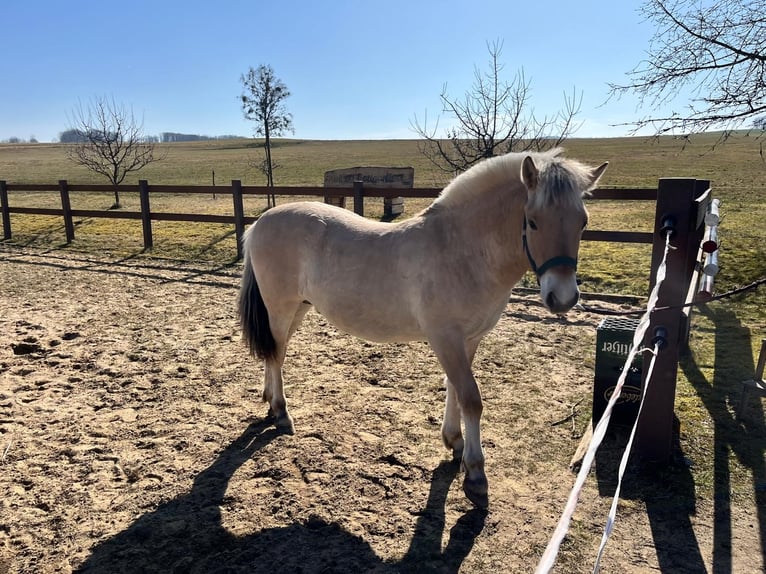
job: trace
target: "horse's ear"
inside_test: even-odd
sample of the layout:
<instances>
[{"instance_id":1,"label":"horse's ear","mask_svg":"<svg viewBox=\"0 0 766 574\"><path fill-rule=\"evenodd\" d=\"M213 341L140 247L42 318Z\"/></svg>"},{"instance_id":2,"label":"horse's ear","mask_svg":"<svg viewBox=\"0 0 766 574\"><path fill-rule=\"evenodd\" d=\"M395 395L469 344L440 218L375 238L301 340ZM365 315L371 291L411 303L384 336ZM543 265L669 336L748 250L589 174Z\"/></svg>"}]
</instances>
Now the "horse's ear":
<instances>
[{"instance_id":1,"label":"horse's ear","mask_svg":"<svg viewBox=\"0 0 766 574\"><path fill-rule=\"evenodd\" d=\"M526 156L522 162L521 171L521 178L528 190L533 191L537 188L539 180L539 172L531 156Z\"/></svg>"},{"instance_id":2,"label":"horse's ear","mask_svg":"<svg viewBox=\"0 0 766 574\"><path fill-rule=\"evenodd\" d=\"M591 183L590 187L592 188L595 187L598 181L605 171L609 164L609 162L606 162L598 167L593 169L590 175Z\"/></svg>"}]
</instances>

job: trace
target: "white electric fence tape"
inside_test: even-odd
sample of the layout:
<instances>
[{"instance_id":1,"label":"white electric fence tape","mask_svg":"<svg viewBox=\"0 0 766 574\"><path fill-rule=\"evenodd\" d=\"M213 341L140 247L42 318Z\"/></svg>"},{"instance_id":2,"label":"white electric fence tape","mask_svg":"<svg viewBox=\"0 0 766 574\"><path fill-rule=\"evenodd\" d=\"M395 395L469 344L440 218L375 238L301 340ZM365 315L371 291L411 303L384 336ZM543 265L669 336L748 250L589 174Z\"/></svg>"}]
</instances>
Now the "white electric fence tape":
<instances>
[{"instance_id":1,"label":"white electric fence tape","mask_svg":"<svg viewBox=\"0 0 766 574\"><path fill-rule=\"evenodd\" d=\"M656 343L652 351L652 357L648 368L644 387L642 391L642 395L637 414L636 420L633 426L620 463L618 473L618 481L613 497L596 560L593 570L593 574L598 574L600 567L600 561L610 535L611 535L616 517L617 507L621 489L623 476L627 465L641 412L643 408L647 388L653 372L660 344Z\"/></svg>"},{"instance_id":2,"label":"white electric fence tape","mask_svg":"<svg viewBox=\"0 0 766 574\"><path fill-rule=\"evenodd\" d=\"M619 398L628 373L635 357L639 350L650 323L650 316L658 301L659 290L665 278L667 257L670 250L670 232L666 236L664 254L661 262L658 267L655 285L650 295L646 310L640 319L633 338L632 346L614 390L598 423L594 429L592 438L558 524L535 570L535 574L547 574L552 569L559 551L560 546L568 531L582 488L591 468L596 452L604 438L611 416L614 405ZM603 548L609 535L605 533L594 570L596 573ZM605 528L611 533L613 521L612 512ZM619 495L619 485L615 495L615 501ZM612 503L616 513L616 502ZM648 385L648 375L644 384ZM630 450L626 446L626 454Z\"/></svg>"}]
</instances>

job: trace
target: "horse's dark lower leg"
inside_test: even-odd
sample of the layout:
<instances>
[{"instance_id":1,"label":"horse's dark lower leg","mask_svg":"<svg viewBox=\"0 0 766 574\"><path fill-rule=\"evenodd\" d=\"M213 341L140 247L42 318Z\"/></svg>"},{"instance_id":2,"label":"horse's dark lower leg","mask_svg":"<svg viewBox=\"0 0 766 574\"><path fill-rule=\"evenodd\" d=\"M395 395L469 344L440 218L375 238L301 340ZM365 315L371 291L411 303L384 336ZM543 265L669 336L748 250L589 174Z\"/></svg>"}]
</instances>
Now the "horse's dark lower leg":
<instances>
[{"instance_id":1,"label":"horse's dark lower leg","mask_svg":"<svg viewBox=\"0 0 766 574\"><path fill-rule=\"evenodd\" d=\"M484 468L484 455L481 447L480 430L480 420L482 409L481 398L476 391L476 399L463 397L461 407L466 435L466 444L463 455L462 464L466 474L464 479L463 488L465 494L478 508L486 508L488 504L488 483Z\"/></svg>"}]
</instances>

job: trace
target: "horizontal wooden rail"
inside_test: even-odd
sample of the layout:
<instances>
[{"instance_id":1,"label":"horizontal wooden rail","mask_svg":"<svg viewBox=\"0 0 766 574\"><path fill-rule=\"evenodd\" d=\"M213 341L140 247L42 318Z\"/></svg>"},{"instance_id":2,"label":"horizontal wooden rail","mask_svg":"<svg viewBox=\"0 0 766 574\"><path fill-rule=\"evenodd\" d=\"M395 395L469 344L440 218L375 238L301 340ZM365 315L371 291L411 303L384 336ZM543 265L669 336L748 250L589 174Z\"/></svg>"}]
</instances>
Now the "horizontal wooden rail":
<instances>
[{"instance_id":1,"label":"horizontal wooden rail","mask_svg":"<svg viewBox=\"0 0 766 574\"><path fill-rule=\"evenodd\" d=\"M241 250L240 241L246 225L256 220L254 216L245 216L242 201L243 196L265 195L270 194L291 197L303 196L314 197L350 197L354 199L354 210L362 216L364 212L363 201L365 197L392 198L398 197L407 198L434 199L441 193L442 188L429 187L397 189L375 188L360 182L353 187L281 186L272 187L258 186L243 186L240 181L234 180L230 186L197 185L152 185L143 179L138 185L121 185L117 188L122 194L137 193L141 199L141 211L71 209L70 195L80 193L114 193L114 186L102 184L71 184L62 179L58 184L37 184L0 182L0 211L2 215L4 240L11 239L10 214L44 215L64 217L68 243L74 239L74 226L71 218L106 218L136 220L142 220L145 248L149 250L153 246L151 221L177 221L225 224L235 226L238 256ZM149 197L162 194L189 194L232 195L233 215L198 214L158 212L151 211ZM646 188L599 188L591 192L587 200L647 200L656 201L658 189ZM583 240L631 243L652 243L652 233L618 231L586 230L583 235ZM8 199L8 192L41 193L56 193L60 195L61 208L11 206Z\"/></svg>"},{"instance_id":2,"label":"horizontal wooden rail","mask_svg":"<svg viewBox=\"0 0 766 574\"><path fill-rule=\"evenodd\" d=\"M586 241L616 242L621 243L639 243L652 244L654 236L652 232L635 232L617 231L595 230L584 230L581 238Z\"/></svg>"},{"instance_id":3,"label":"horizontal wooden rail","mask_svg":"<svg viewBox=\"0 0 766 574\"><path fill-rule=\"evenodd\" d=\"M586 199L603 200L656 201L658 196L658 192L657 188L598 188L591 191Z\"/></svg>"},{"instance_id":4,"label":"horizontal wooden rail","mask_svg":"<svg viewBox=\"0 0 766 574\"><path fill-rule=\"evenodd\" d=\"M263 195L270 194L288 196L330 196L353 197L353 188L347 187L289 186L279 186L271 187L242 185L242 195ZM586 199L599 200L648 200L653 201L657 199L657 188L599 188L591 191ZM393 189L368 187L364 187L364 197L436 198L444 188L432 187ZM151 193L190 194L232 194L232 186L194 185L159 185L149 184L148 188ZM6 191L29 192L58 192L60 188L58 184L23 184L5 182ZM114 192L113 185L97 184L77 184L67 183L69 192ZM118 190L122 193L140 193L140 185L119 185Z\"/></svg>"},{"instance_id":5,"label":"horizontal wooden rail","mask_svg":"<svg viewBox=\"0 0 766 574\"><path fill-rule=\"evenodd\" d=\"M41 215L59 216L63 215L63 210L60 208L45 208L23 207L8 207L7 210L10 213Z\"/></svg>"},{"instance_id":6,"label":"horizontal wooden rail","mask_svg":"<svg viewBox=\"0 0 766 574\"><path fill-rule=\"evenodd\" d=\"M60 188L58 184L18 184L6 183L4 187L8 191L38 192L58 192Z\"/></svg>"}]
</instances>

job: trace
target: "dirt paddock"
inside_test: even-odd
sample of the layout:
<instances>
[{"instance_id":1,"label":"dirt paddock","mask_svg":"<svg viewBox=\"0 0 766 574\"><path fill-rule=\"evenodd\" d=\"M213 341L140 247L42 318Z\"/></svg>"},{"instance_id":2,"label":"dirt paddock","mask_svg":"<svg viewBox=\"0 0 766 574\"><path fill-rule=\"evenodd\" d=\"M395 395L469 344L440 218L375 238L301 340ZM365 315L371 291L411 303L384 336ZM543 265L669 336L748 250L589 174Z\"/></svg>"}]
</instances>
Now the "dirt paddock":
<instances>
[{"instance_id":1,"label":"dirt paddock","mask_svg":"<svg viewBox=\"0 0 766 574\"><path fill-rule=\"evenodd\" d=\"M485 401L482 430L490 489L490 509L475 510L462 495L460 471L440 442L440 427L444 396L439 366L426 344L372 345L341 334L312 311L294 339L285 368L286 392L297 430L294 436L279 435L265 418L266 406L260 402L261 368L239 342L235 306L240 267L216 268L141 257L118 261L58 250L47 252L4 245L0 257L0 573L118 572L532 572L556 524L574 479L567 466L589 416L598 315L577 310L564 319L549 316L533 297L513 297L498 326L481 345L474 367ZM763 563L758 518L751 508L730 508L727 542L716 539L713 501L697 497L687 469L671 467L672 488L657 475L630 478L601 570L610 573L760 572ZM614 458L606 447L588 481L555 572L590 572L614 485ZM730 570L713 570L722 544L728 544Z\"/></svg>"}]
</instances>

